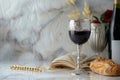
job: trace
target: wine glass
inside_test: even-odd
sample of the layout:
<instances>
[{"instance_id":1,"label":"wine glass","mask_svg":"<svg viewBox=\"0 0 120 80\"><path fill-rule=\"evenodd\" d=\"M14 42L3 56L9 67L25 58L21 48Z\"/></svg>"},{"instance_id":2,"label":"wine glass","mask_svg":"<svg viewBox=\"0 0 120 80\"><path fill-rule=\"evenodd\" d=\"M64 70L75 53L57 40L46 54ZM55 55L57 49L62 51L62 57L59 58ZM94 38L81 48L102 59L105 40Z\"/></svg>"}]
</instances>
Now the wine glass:
<instances>
[{"instance_id":1,"label":"wine glass","mask_svg":"<svg viewBox=\"0 0 120 80\"><path fill-rule=\"evenodd\" d=\"M84 43L88 41L90 34L90 20L88 19L78 19L76 20L70 20L69 25L69 34L70 38L77 46L77 58L76 67L74 73L74 74L78 75L82 73L83 71L80 66L80 51L81 47Z\"/></svg>"}]
</instances>

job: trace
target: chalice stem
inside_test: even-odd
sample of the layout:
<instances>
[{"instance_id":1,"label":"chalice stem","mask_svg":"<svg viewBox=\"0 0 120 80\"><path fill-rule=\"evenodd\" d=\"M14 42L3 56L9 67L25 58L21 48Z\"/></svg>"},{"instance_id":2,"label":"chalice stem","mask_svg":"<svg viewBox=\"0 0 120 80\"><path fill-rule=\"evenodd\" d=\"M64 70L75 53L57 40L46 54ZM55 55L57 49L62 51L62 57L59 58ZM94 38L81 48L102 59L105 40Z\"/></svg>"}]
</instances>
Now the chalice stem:
<instances>
[{"instance_id":1,"label":"chalice stem","mask_svg":"<svg viewBox=\"0 0 120 80\"><path fill-rule=\"evenodd\" d=\"M96 56L99 57L100 57L101 52L100 54L100 52L96 52Z\"/></svg>"}]
</instances>

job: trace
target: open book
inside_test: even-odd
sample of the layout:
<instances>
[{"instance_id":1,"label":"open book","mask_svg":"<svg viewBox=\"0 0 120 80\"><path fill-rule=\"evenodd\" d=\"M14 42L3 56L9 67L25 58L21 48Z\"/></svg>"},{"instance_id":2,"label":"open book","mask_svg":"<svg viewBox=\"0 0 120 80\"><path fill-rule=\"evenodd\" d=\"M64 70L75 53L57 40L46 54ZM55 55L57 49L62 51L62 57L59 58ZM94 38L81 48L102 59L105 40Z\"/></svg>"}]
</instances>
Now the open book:
<instances>
[{"instance_id":1,"label":"open book","mask_svg":"<svg viewBox=\"0 0 120 80\"><path fill-rule=\"evenodd\" d=\"M66 55L59 57L53 60L51 64L50 63L50 68L51 70L56 69L64 69L62 70L66 69L70 69L69 70L75 69L76 65L76 58L78 58L74 55L70 54L66 54ZM85 56L81 56L81 59L80 64L81 68L88 70L90 70L89 66L91 61L92 61L98 56L95 55L93 56L88 56L90 57Z\"/></svg>"}]
</instances>

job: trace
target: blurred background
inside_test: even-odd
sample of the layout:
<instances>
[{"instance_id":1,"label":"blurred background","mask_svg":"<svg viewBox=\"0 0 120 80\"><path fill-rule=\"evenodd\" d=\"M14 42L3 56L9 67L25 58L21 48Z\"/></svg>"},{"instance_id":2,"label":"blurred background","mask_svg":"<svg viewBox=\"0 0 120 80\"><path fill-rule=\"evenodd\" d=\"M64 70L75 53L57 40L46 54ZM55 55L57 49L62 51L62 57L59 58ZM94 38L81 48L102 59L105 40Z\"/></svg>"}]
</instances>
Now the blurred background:
<instances>
[{"instance_id":1,"label":"blurred background","mask_svg":"<svg viewBox=\"0 0 120 80\"><path fill-rule=\"evenodd\" d=\"M54 59L59 56L64 55L68 53L71 53L76 50L76 46L70 39L68 33L69 18L67 16L72 10L72 6L68 5L67 5L65 0L0 0L0 62L12 62L16 61L19 62L29 62L34 63L43 60L48 60L50 61ZM112 9L113 5L113 0L87 0L89 4L93 14L98 15L102 13L107 9ZM88 42L83 46L82 51L82 53L89 55L95 54L94 53L89 46ZM84 5L84 0L77 0L77 8L82 12ZM107 57L108 52L107 51L107 47L102 54L103 56Z\"/></svg>"}]
</instances>

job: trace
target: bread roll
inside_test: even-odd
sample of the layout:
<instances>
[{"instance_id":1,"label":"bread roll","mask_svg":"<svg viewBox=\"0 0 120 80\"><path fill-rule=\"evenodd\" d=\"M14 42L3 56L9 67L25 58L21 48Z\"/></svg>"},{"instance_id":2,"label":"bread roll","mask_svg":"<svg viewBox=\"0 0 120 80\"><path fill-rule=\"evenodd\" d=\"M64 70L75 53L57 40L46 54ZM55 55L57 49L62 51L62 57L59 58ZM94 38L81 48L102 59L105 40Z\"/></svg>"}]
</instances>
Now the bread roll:
<instances>
[{"instance_id":1,"label":"bread roll","mask_svg":"<svg viewBox=\"0 0 120 80\"><path fill-rule=\"evenodd\" d=\"M97 58L93 61L90 63L90 69L94 72L102 75L115 76L119 76L120 74L120 65L109 59L101 58L103 57L99 57Z\"/></svg>"}]
</instances>

